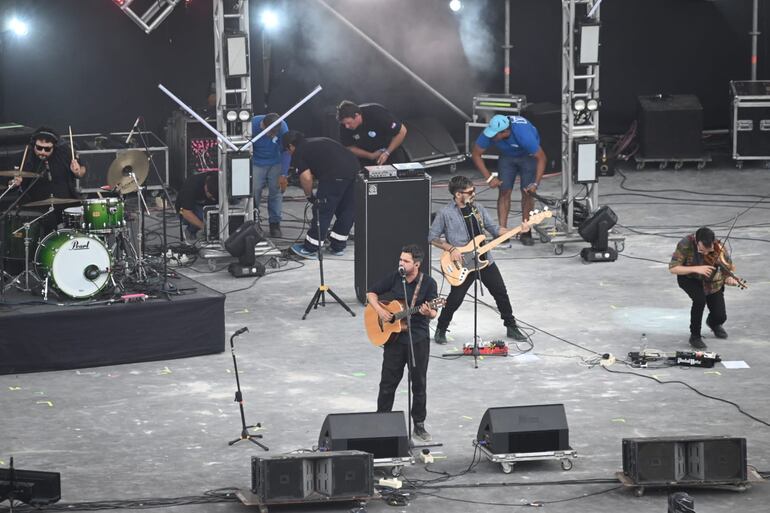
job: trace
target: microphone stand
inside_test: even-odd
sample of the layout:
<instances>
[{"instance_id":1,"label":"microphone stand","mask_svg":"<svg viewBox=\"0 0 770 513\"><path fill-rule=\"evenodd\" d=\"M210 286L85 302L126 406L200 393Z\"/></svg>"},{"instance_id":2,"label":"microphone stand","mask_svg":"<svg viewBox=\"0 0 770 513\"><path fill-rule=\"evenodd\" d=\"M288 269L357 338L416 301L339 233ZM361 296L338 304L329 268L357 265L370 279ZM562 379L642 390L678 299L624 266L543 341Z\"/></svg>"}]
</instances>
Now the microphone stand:
<instances>
[{"instance_id":1,"label":"microphone stand","mask_svg":"<svg viewBox=\"0 0 770 513\"><path fill-rule=\"evenodd\" d=\"M471 219L470 225L471 229L471 239L473 242L474 278L474 316L473 348L472 353L474 360L474 368L478 369L478 358L480 354L478 342L478 295L480 274L478 259L478 248L476 244L475 237L473 220ZM470 206L471 214L478 220L476 216L478 212L474 205L471 202Z\"/></svg>"},{"instance_id":2,"label":"microphone stand","mask_svg":"<svg viewBox=\"0 0 770 513\"><path fill-rule=\"evenodd\" d=\"M407 315L406 318L407 326L407 330L409 337L409 362L407 376L407 380L408 392L407 396L408 404L407 412L409 444L414 447L412 439L412 371L416 366L414 351L414 345L411 324L411 315ZM406 287L406 273L401 274L401 269L399 269L404 296L405 307L407 310L415 305L410 305Z\"/></svg>"},{"instance_id":3,"label":"microphone stand","mask_svg":"<svg viewBox=\"0 0 770 513\"><path fill-rule=\"evenodd\" d=\"M244 327L234 332L230 339L231 352L233 360L237 389L235 396L235 400L239 405L242 428L239 438L229 441L227 445L231 446L241 441L246 440L250 441L264 450L268 452L269 448L256 440L262 438L262 434L250 434L249 429L262 427L260 422L254 425L246 425L242 393L239 378L236 356L234 349L234 338L245 332L248 332L248 328Z\"/></svg>"},{"instance_id":4,"label":"microphone stand","mask_svg":"<svg viewBox=\"0 0 770 513\"><path fill-rule=\"evenodd\" d=\"M166 217L167 200L170 204L170 197L164 181L153 159L146 139L144 135L147 131L146 125L142 117L142 129L137 132L141 140L149 162L163 191L162 237L163 242L162 245L163 271L163 282L161 292L165 294L168 300L170 293L174 292L175 286L168 282L168 271L167 244L167 221Z\"/></svg>"}]
</instances>

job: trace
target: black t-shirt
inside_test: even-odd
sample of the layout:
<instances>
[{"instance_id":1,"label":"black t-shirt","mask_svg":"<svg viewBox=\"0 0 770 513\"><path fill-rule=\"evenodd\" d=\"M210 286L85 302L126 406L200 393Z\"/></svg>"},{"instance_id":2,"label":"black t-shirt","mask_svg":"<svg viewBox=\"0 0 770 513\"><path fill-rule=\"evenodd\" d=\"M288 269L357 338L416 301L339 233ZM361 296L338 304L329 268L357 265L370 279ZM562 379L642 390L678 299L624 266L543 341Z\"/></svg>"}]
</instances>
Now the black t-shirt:
<instances>
[{"instance_id":1,"label":"black t-shirt","mask_svg":"<svg viewBox=\"0 0 770 513\"><path fill-rule=\"evenodd\" d=\"M393 272L371 286L369 291L378 295L380 301L397 300L404 300L404 292L401 277L397 272ZM432 277L421 273L423 278L419 293L413 306L417 306L427 301L433 300L438 297L438 290L436 282ZM430 319L417 312L412 316L411 323L413 334L428 336ZM410 283L406 282L406 292L408 296L408 303L411 305L416 286L419 281L419 275Z\"/></svg>"},{"instance_id":2,"label":"black t-shirt","mask_svg":"<svg viewBox=\"0 0 770 513\"><path fill-rule=\"evenodd\" d=\"M329 138L320 137L316 138L308 138L296 148L291 160L291 166L296 168L301 173L308 169L319 181L340 180L353 180L360 169L360 165L357 157L339 143Z\"/></svg>"},{"instance_id":3,"label":"black t-shirt","mask_svg":"<svg viewBox=\"0 0 770 513\"><path fill-rule=\"evenodd\" d=\"M474 238L482 233L477 217L473 214L472 209L470 205L466 205L460 209L466 225L466 229L468 230L469 237Z\"/></svg>"},{"instance_id":4,"label":"black t-shirt","mask_svg":"<svg viewBox=\"0 0 770 513\"><path fill-rule=\"evenodd\" d=\"M30 147L23 170L42 174L39 179L25 178L22 185L23 190L29 188L29 191L23 202L41 200L52 196L62 198L77 198L75 183L75 176L70 169L71 161L71 151L67 145L57 145L54 150L46 160L41 160Z\"/></svg>"},{"instance_id":5,"label":"black t-shirt","mask_svg":"<svg viewBox=\"0 0 770 513\"><path fill-rule=\"evenodd\" d=\"M195 211L196 207L200 206L217 204L218 198L209 199L205 192L205 185L206 179L209 174L208 171L190 176L185 182L177 197L175 206L177 210L184 209L190 211Z\"/></svg>"},{"instance_id":6,"label":"black t-shirt","mask_svg":"<svg viewBox=\"0 0 770 513\"><path fill-rule=\"evenodd\" d=\"M402 123L394 117L392 113L381 105L372 103L360 105L362 122L357 129L349 130L340 125L340 136L343 146L355 146L367 151L372 152L382 149L387 148L391 141L400 131Z\"/></svg>"}]
</instances>

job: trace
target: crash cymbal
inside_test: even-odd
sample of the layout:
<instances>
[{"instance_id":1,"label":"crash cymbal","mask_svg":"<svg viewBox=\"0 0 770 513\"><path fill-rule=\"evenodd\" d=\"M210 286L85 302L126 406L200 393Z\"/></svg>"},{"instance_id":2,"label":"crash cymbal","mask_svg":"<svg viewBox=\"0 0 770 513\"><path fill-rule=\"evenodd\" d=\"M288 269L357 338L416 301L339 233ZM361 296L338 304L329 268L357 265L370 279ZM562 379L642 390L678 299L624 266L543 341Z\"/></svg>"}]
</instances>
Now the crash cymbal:
<instances>
[{"instance_id":1,"label":"crash cymbal","mask_svg":"<svg viewBox=\"0 0 770 513\"><path fill-rule=\"evenodd\" d=\"M79 203L82 201L80 199L70 198L63 198L55 197L51 196L51 197L41 200L34 201L23 204L24 207L44 206L64 204Z\"/></svg>"},{"instance_id":2,"label":"crash cymbal","mask_svg":"<svg viewBox=\"0 0 770 513\"><path fill-rule=\"evenodd\" d=\"M26 171L12 170L4 170L0 172L0 176L12 177L19 176L23 178L34 178L40 175L36 173Z\"/></svg>"},{"instance_id":3,"label":"crash cymbal","mask_svg":"<svg viewBox=\"0 0 770 513\"><path fill-rule=\"evenodd\" d=\"M118 153L115 159L109 167L107 175L107 183L112 186L122 193L126 194L137 190L137 185L131 175L132 172L139 186L143 184L147 177L149 172L149 162L144 152L137 150L126 150Z\"/></svg>"}]
</instances>

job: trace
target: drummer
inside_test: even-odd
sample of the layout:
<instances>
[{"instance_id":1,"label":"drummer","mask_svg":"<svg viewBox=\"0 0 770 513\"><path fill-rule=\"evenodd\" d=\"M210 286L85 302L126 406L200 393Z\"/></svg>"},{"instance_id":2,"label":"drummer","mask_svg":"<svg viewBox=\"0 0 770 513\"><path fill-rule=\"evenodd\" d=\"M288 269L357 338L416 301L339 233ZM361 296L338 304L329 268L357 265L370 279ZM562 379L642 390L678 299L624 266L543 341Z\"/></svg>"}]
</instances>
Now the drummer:
<instances>
[{"instance_id":1,"label":"drummer","mask_svg":"<svg viewBox=\"0 0 770 513\"><path fill-rule=\"evenodd\" d=\"M75 180L84 176L86 172L86 166L76 157L72 159L72 150L65 144L61 142L59 137L51 128L41 127L35 131L30 140L31 150L28 154L22 170L38 173L40 178L30 178L23 180L19 175L12 180L27 193L21 201L22 205L32 201L43 200L52 196L59 198L72 198L79 199L76 189ZM62 207L57 207L54 215L47 216L42 221L45 232L52 231L61 220Z\"/></svg>"}]
</instances>

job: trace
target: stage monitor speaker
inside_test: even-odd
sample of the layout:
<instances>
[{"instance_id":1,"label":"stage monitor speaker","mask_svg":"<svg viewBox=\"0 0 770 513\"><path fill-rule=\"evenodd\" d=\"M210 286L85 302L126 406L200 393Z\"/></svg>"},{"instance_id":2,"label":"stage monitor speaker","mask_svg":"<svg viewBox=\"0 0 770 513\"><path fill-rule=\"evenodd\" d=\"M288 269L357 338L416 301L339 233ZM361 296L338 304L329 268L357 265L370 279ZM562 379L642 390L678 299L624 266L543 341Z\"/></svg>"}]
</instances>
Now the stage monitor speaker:
<instances>
[{"instance_id":1,"label":"stage monitor speaker","mask_svg":"<svg viewBox=\"0 0 770 513\"><path fill-rule=\"evenodd\" d=\"M322 450L338 451L343 450L356 450L371 453L375 459L409 457L409 443L404 415L402 411L393 412L351 413L329 414L324 420L319 437L318 447Z\"/></svg>"},{"instance_id":2,"label":"stage monitor speaker","mask_svg":"<svg viewBox=\"0 0 770 513\"><path fill-rule=\"evenodd\" d=\"M262 500L299 500L306 499L313 492L314 480L314 470L312 461L295 455L280 455L267 457L252 457L252 492L259 496Z\"/></svg>"},{"instance_id":3,"label":"stage monitor speaker","mask_svg":"<svg viewBox=\"0 0 770 513\"><path fill-rule=\"evenodd\" d=\"M623 472L636 484L660 484L712 482L716 484L723 483L739 483L747 481L746 456L746 438L716 437L673 437L659 437L623 439Z\"/></svg>"},{"instance_id":4,"label":"stage monitor speaker","mask_svg":"<svg viewBox=\"0 0 770 513\"><path fill-rule=\"evenodd\" d=\"M369 496L373 495L374 489L373 466L373 457L370 453L358 451L343 451L336 453L325 453L329 456L317 459L315 463L315 490L322 495L335 498Z\"/></svg>"},{"instance_id":5,"label":"stage monitor speaker","mask_svg":"<svg viewBox=\"0 0 770 513\"><path fill-rule=\"evenodd\" d=\"M640 157L647 158L673 159L678 158L701 158L703 154L702 142L703 118L703 111L698 98L693 95L655 95L655 96L638 96L638 121L637 132L639 140Z\"/></svg>"},{"instance_id":6,"label":"stage monitor speaker","mask_svg":"<svg viewBox=\"0 0 770 513\"><path fill-rule=\"evenodd\" d=\"M459 150L451 136L444 126L434 118L430 117L407 119L404 123L407 129L407 133L402 145L409 162L420 162L439 158L459 155Z\"/></svg>"},{"instance_id":7,"label":"stage monitor speaker","mask_svg":"<svg viewBox=\"0 0 770 513\"><path fill-rule=\"evenodd\" d=\"M359 176L355 185L356 210L355 223L354 284L357 298L363 304L366 300L366 292L371 285L397 269L401 248L408 244L418 244L426 254L420 270L430 276L431 247L428 241L428 235L431 219L431 176L425 175L421 177L382 179L369 179Z\"/></svg>"},{"instance_id":8,"label":"stage monitor speaker","mask_svg":"<svg viewBox=\"0 0 770 513\"><path fill-rule=\"evenodd\" d=\"M530 103L524 109L522 115L534 125L538 131L541 142L541 146L547 158L546 173L557 172L561 169L561 136L562 132L561 117L561 105L550 103Z\"/></svg>"},{"instance_id":9,"label":"stage monitor speaker","mask_svg":"<svg viewBox=\"0 0 770 513\"><path fill-rule=\"evenodd\" d=\"M478 431L477 440L494 454L544 452L548 451L569 450L569 431L563 404L549 404L545 405L534 405L490 408L483 415Z\"/></svg>"}]
</instances>

